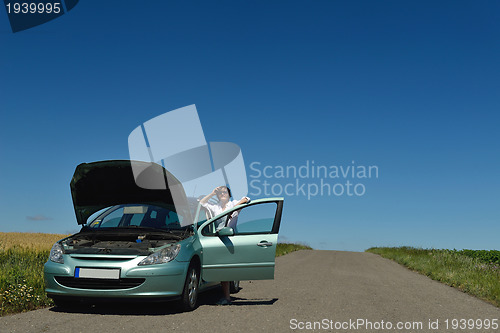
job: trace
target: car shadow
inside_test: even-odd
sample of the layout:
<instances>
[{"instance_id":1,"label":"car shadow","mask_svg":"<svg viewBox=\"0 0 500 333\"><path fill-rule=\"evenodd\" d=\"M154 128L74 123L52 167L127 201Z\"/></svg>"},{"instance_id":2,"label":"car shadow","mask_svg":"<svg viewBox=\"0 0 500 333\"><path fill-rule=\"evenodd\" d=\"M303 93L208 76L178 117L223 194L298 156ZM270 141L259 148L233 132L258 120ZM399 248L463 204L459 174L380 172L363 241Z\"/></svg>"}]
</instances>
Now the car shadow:
<instances>
[{"instance_id":1,"label":"car shadow","mask_svg":"<svg viewBox=\"0 0 500 333\"><path fill-rule=\"evenodd\" d=\"M89 314L112 315L145 315L149 316L154 315L169 315L181 313L175 301L163 302L106 302L94 304L75 304L74 306L61 308L54 305L49 311L59 313L72 313ZM218 287L204 292L199 295L198 302L199 307L208 306L218 306L217 301L222 297L222 289ZM272 305L278 300L277 298L267 299L249 299L232 296L232 306L265 305Z\"/></svg>"},{"instance_id":2,"label":"car shadow","mask_svg":"<svg viewBox=\"0 0 500 333\"><path fill-rule=\"evenodd\" d=\"M278 299L279 298L265 299L249 299L234 297L232 297L232 299L231 306L235 306L254 305L273 305Z\"/></svg>"},{"instance_id":3,"label":"car shadow","mask_svg":"<svg viewBox=\"0 0 500 333\"><path fill-rule=\"evenodd\" d=\"M249 299L235 296L235 294L232 294L231 299L232 299L231 306L254 305L271 305L275 303L278 299L277 298L267 299ZM216 288L213 290L208 291L203 294L203 298L200 297L199 302L199 306L205 305L212 306L220 306L216 303L222 298L222 292L221 288Z\"/></svg>"},{"instance_id":4,"label":"car shadow","mask_svg":"<svg viewBox=\"0 0 500 333\"><path fill-rule=\"evenodd\" d=\"M62 308L55 306L49 309L49 311L60 313L98 314L103 315L167 315L181 312L177 308L175 302L155 302L154 303L148 302L106 302L94 304L77 304L67 307Z\"/></svg>"}]
</instances>

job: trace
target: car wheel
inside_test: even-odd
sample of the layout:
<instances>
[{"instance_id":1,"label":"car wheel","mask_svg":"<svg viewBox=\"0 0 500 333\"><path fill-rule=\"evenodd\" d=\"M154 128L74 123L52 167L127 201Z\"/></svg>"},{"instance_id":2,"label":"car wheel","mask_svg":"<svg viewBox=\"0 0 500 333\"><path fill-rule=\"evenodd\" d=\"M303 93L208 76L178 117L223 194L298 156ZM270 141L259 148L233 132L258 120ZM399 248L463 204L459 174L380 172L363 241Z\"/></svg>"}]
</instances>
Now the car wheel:
<instances>
[{"instance_id":1,"label":"car wheel","mask_svg":"<svg viewBox=\"0 0 500 333\"><path fill-rule=\"evenodd\" d=\"M240 288L239 285L240 281L230 281L230 293L235 293L239 292Z\"/></svg>"},{"instance_id":2,"label":"car wheel","mask_svg":"<svg viewBox=\"0 0 500 333\"><path fill-rule=\"evenodd\" d=\"M188 271L180 302L181 310L186 311L190 311L194 310L197 306L199 287L199 274L198 270L193 265L189 265Z\"/></svg>"}]
</instances>

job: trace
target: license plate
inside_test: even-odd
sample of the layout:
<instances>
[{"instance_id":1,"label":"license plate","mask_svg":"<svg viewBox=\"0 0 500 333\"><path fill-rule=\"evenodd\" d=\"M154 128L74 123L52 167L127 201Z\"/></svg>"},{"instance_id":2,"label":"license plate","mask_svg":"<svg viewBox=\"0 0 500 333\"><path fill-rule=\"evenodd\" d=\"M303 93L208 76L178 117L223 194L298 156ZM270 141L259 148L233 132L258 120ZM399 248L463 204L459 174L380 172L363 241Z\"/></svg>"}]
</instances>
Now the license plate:
<instances>
[{"instance_id":1,"label":"license plate","mask_svg":"<svg viewBox=\"0 0 500 333\"><path fill-rule=\"evenodd\" d=\"M120 270L118 269L112 269L90 268L82 268L79 267L75 268L75 278L86 278L109 279L119 279L120 277Z\"/></svg>"}]
</instances>

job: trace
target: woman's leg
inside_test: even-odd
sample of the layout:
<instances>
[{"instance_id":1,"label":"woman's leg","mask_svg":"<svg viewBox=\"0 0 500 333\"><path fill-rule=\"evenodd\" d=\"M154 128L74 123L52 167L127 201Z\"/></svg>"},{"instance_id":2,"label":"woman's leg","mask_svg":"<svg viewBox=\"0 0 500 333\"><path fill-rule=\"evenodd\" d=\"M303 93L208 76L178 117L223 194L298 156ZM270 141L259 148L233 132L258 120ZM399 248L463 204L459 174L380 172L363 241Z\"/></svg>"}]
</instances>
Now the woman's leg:
<instances>
[{"instance_id":1,"label":"woman's leg","mask_svg":"<svg viewBox=\"0 0 500 333\"><path fill-rule=\"evenodd\" d=\"M231 300L230 295L230 282L228 281L222 281L221 283L225 299L229 301Z\"/></svg>"}]
</instances>

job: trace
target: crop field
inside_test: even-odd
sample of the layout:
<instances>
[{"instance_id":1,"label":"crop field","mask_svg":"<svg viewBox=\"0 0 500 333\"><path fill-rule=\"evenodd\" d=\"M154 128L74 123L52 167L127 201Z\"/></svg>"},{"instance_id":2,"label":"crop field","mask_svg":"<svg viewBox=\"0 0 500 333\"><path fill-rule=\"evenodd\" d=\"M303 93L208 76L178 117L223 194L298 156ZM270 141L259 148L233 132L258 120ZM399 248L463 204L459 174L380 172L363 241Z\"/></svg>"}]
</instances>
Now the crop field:
<instances>
[{"instance_id":1,"label":"crop field","mask_svg":"<svg viewBox=\"0 0 500 333\"><path fill-rule=\"evenodd\" d=\"M68 236L60 234L26 233L0 233L0 316L12 313L21 312L52 305L52 301L46 297L44 289L43 270L43 265L47 261L51 247L58 240ZM283 255L301 249L310 249L310 247L303 245L284 243L279 243L277 247L276 256Z\"/></svg>"},{"instance_id":2,"label":"crop field","mask_svg":"<svg viewBox=\"0 0 500 333\"><path fill-rule=\"evenodd\" d=\"M28 233L14 232L8 233L0 232L0 249L5 250L15 247L19 247L27 249L42 250L50 250L53 244L58 240L68 236L63 234L32 233Z\"/></svg>"},{"instance_id":3,"label":"crop field","mask_svg":"<svg viewBox=\"0 0 500 333\"><path fill-rule=\"evenodd\" d=\"M43 265L47 260L51 246L59 239L66 237L66 235L56 234L30 233L0 233L0 315L30 310L50 305L52 301L47 298L44 291L43 270Z\"/></svg>"},{"instance_id":4,"label":"crop field","mask_svg":"<svg viewBox=\"0 0 500 333\"><path fill-rule=\"evenodd\" d=\"M365 251L381 255L380 256L393 260L417 272L424 274L434 280L436 280L456 288L464 292L468 293L500 307L500 251L494 250L472 250L420 249L409 247L403 247L393 248L381 247L379 248L371 248Z\"/></svg>"}]
</instances>

